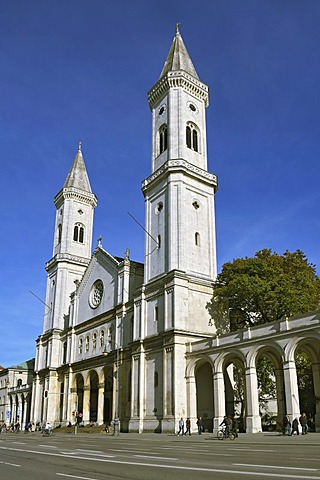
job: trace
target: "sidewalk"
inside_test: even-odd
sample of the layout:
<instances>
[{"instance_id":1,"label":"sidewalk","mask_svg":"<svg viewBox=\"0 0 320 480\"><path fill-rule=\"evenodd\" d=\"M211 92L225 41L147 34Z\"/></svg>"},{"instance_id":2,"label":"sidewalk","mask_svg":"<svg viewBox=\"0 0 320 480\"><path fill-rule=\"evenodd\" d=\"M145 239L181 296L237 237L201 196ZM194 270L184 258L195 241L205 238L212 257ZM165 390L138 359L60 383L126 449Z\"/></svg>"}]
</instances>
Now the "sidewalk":
<instances>
[{"instance_id":1,"label":"sidewalk","mask_svg":"<svg viewBox=\"0 0 320 480\"><path fill-rule=\"evenodd\" d=\"M306 435L301 435L286 436L276 432L263 432L259 433L240 433L238 438L234 439L233 444L252 445L298 445L313 445L320 446L320 433L309 433ZM99 437L97 438L120 439L133 439L159 441L159 442L178 441L182 442L195 441L200 443L209 441L220 442L213 433L204 433L201 435L194 433L190 436L177 437L177 435L170 433L120 433L119 435L113 436L102 431L100 432L88 432L78 429L77 436L87 436L91 438ZM67 433L58 430L54 431L58 435L74 435L74 430ZM231 442L230 440L223 440L223 442Z\"/></svg>"}]
</instances>

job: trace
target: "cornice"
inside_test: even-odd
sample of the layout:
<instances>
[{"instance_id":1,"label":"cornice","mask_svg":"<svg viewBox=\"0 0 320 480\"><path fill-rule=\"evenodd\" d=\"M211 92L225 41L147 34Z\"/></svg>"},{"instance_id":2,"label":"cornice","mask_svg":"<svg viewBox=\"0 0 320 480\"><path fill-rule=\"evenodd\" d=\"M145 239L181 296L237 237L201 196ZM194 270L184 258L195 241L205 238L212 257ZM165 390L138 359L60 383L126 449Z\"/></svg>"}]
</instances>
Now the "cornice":
<instances>
[{"instance_id":1,"label":"cornice","mask_svg":"<svg viewBox=\"0 0 320 480\"><path fill-rule=\"evenodd\" d=\"M46 271L50 270L60 262L66 262L86 266L90 263L90 259L66 253L58 253L50 260L46 263L45 267Z\"/></svg>"},{"instance_id":2,"label":"cornice","mask_svg":"<svg viewBox=\"0 0 320 480\"><path fill-rule=\"evenodd\" d=\"M148 93L148 100L150 109L154 108L159 102L166 94L170 88L183 88L187 92L199 98L204 101L206 108L209 104L209 90L208 86L199 80L184 71L171 71L166 75L162 77Z\"/></svg>"},{"instance_id":3,"label":"cornice","mask_svg":"<svg viewBox=\"0 0 320 480\"><path fill-rule=\"evenodd\" d=\"M179 159L174 160L169 160L163 165L142 182L142 190L143 192L154 182L161 176L170 172L170 171L181 170L188 174L192 174L196 176L207 183L212 184L216 192L218 183L217 180L217 176L190 163L185 160Z\"/></svg>"},{"instance_id":4,"label":"cornice","mask_svg":"<svg viewBox=\"0 0 320 480\"><path fill-rule=\"evenodd\" d=\"M67 187L61 189L54 198L54 204L58 209L66 199L71 199L76 200L84 204L90 205L95 208L97 204L97 197L92 193L81 190L74 187Z\"/></svg>"}]
</instances>

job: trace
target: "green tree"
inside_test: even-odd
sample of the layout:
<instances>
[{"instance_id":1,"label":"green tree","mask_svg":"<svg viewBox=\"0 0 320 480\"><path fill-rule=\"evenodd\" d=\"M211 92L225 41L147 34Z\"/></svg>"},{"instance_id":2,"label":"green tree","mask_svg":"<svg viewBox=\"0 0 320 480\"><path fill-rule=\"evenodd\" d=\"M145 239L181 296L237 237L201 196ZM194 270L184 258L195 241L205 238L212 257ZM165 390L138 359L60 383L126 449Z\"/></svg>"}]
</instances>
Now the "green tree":
<instances>
[{"instance_id":1,"label":"green tree","mask_svg":"<svg viewBox=\"0 0 320 480\"><path fill-rule=\"evenodd\" d=\"M320 280L316 273L315 265L309 263L302 251L291 252L287 251L282 255L275 253L267 248L256 253L253 258L240 258L224 264L221 272L214 283L214 291L212 300L207 306L218 335L229 331L243 328L250 325L256 325L279 320L283 318L301 314L319 308L320 302Z\"/></svg>"}]
</instances>

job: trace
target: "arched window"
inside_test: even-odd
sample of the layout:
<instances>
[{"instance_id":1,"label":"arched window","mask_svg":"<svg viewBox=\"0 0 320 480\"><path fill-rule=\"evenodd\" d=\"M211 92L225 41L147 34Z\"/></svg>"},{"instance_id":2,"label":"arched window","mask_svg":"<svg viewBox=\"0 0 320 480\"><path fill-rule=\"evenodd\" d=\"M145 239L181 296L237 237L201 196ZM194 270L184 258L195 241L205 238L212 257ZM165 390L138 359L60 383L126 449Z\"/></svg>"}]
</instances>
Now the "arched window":
<instances>
[{"instance_id":1,"label":"arched window","mask_svg":"<svg viewBox=\"0 0 320 480\"><path fill-rule=\"evenodd\" d=\"M160 250L161 246L161 237L159 234L157 238L157 244L158 242L157 248L159 248Z\"/></svg>"},{"instance_id":2,"label":"arched window","mask_svg":"<svg viewBox=\"0 0 320 480\"><path fill-rule=\"evenodd\" d=\"M79 354L83 353L82 352L83 346L83 340L81 337L79 340Z\"/></svg>"},{"instance_id":3,"label":"arched window","mask_svg":"<svg viewBox=\"0 0 320 480\"><path fill-rule=\"evenodd\" d=\"M84 243L84 228L82 224L78 223L74 226L73 240L80 243Z\"/></svg>"},{"instance_id":4,"label":"arched window","mask_svg":"<svg viewBox=\"0 0 320 480\"><path fill-rule=\"evenodd\" d=\"M92 343L93 349L96 349L97 338L97 334L95 333L93 333Z\"/></svg>"},{"instance_id":5,"label":"arched window","mask_svg":"<svg viewBox=\"0 0 320 480\"><path fill-rule=\"evenodd\" d=\"M167 125L164 125L160 128L159 133L159 154L163 153L167 148Z\"/></svg>"},{"instance_id":6,"label":"arched window","mask_svg":"<svg viewBox=\"0 0 320 480\"><path fill-rule=\"evenodd\" d=\"M88 352L89 350L89 336L87 336L85 340L85 351Z\"/></svg>"},{"instance_id":7,"label":"arched window","mask_svg":"<svg viewBox=\"0 0 320 480\"><path fill-rule=\"evenodd\" d=\"M58 226L58 244L62 243L61 242L62 232L62 226L60 223Z\"/></svg>"},{"instance_id":8,"label":"arched window","mask_svg":"<svg viewBox=\"0 0 320 480\"><path fill-rule=\"evenodd\" d=\"M157 304L154 308L154 321L156 321L157 323L159 316L159 312Z\"/></svg>"},{"instance_id":9,"label":"arched window","mask_svg":"<svg viewBox=\"0 0 320 480\"><path fill-rule=\"evenodd\" d=\"M196 246L200 246L200 235L197 231L195 234L195 244Z\"/></svg>"},{"instance_id":10,"label":"arched window","mask_svg":"<svg viewBox=\"0 0 320 480\"><path fill-rule=\"evenodd\" d=\"M199 151L198 132L197 128L192 124L188 124L186 127L186 143L187 147L197 152Z\"/></svg>"},{"instance_id":11,"label":"arched window","mask_svg":"<svg viewBox=\"0 0 320 480\"><path fill-rule=\"evenodd\" d=\"M158 377L158 373L156 370L154 373L154 387L158 387L158 381L159 383Z\"/></svg>"},{"instance_id":12,"label":"arched window","mask_svg":"<svg viewBox=\"0 0 320 480\"><path fill-rule=\"evenodd\" d=\"M188 148L191 148L191 129L188 125L186 128L186 143Z\"/></svg>"}]
</instances>

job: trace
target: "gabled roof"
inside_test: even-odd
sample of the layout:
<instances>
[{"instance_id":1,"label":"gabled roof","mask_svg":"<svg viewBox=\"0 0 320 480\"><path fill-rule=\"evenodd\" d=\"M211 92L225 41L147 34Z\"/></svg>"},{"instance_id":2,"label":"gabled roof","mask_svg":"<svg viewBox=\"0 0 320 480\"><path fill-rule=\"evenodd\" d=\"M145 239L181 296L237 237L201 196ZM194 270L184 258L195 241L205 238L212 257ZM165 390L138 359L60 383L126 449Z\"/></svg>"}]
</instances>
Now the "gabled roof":
<instances>
[{"instance_id":1,"label":"gabled roof","mask_svg":"<svg viewBox=\"0 0 320 480\"><path fill-rule=\"evenodd\" d=\"M75 158L71 168L69 172L65 182L63 188L73 187L86 192L92 193L92 192L83 157L81 149L81 141L78 147L78 151Z\"/></svg>"},{"instance_id":2,"label":"gabled roof","mask_svg":"<svg viewBox=\"0 0 320 480\"><path fill-rule=\"evenodd\" d=\"M179 22L176 27L176 32L168 55L161 73L159 78L165 75L171 71L184 71L196 78L199 79L198 75L193 64L182 38L179 29Z\"/></svg>"}]
</instances>

